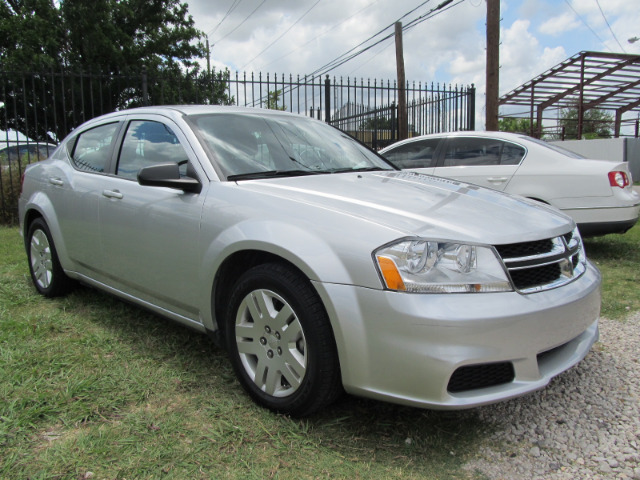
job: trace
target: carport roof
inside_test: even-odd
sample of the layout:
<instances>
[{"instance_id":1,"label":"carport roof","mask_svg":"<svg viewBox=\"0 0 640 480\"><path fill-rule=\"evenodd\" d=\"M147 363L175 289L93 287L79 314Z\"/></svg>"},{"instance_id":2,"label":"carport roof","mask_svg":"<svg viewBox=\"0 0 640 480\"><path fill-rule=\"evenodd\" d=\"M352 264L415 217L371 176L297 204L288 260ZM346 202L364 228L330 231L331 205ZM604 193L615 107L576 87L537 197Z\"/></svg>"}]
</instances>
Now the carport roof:
<instances>
[{"instance_id":1,"label":"carport roof","mask_svg":"<svg viewBox=\"0 0 640 480\"><path fill-rule=\"evenodd\" d=\"M498 105L517 105L530 107L532 117L535 108L537 118L541 121L543 111L549 107L560 108L574 107L581 102L583 106L583 111L593 108L616 111L618 119L624 112L635 111L640 112L640 55L583 51L566 60L501 97Z\"/></svg>"}]
</instances>

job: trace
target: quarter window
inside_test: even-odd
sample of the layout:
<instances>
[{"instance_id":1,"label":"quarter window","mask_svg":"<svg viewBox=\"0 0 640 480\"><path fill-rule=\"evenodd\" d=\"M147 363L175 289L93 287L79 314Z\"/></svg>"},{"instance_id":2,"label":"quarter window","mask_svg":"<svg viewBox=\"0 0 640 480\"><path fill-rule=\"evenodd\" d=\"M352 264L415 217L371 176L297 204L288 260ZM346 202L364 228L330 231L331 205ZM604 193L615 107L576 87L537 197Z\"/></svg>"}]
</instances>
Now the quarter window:
<instances>
[{"instance_id":1,"label":"quarter window","mask_svg":"<svg viewBox=\"0 0 640 480\"><path fill-rule=\"evenodd\" d=\"M117 130L118 123L112 123L94 128L80 134L75 144L72 156L72 160L77 168L84 171L100 173L105 171L110 155L112 141Z\"/></svg>"},{"instance_id":2,"label":"quarter window","mask_svg":"<svg viewBox=\"0 0 640 480\"><path fill-rule=\"evenodd\" d=\"M137 180L137 173L141 168L155 164L171 162L181 164L186 174L186 162L188 158L177 137L169 127L163 123L152 121L131 121L127 129L120 153L117 170L117 176Z\"/></svg>"},{"instance_id":3,"label":"quarter window","mask_svg":"<svg viewBox=\"0 0 640 480\"><path fill-rule=\"evenodd\" d=\"M435 152L440 139L431 139L429 140L410 142L400 146L384 154L387 159L397 167L402 169L417 168L429 168L435 166Z\"/></svg>"}]
</instances>

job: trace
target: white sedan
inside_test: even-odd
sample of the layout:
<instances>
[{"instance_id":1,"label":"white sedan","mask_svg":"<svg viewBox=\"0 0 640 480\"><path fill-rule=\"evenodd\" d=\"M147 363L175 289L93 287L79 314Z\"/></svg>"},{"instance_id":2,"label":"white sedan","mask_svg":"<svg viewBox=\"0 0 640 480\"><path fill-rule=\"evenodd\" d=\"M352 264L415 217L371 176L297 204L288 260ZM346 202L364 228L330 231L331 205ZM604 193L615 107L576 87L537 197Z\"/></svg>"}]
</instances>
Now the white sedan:
<instances>
[{"instance_id":1,"label":"white sedan","mask_svg":"<svg viewBox=\"0 0 640 480\"><path fill-rule=\"evenodd\" d=\"M588 159L552 144L523 135L503 132L477 132L473 131L425 135L396 143L379 152L397 167L476 184L550 204L573 218L584 237L612 233L624 233L636 223L640 210L640 195L633 190L630 172L627 163Z\"/></svg>"}]
</instances>

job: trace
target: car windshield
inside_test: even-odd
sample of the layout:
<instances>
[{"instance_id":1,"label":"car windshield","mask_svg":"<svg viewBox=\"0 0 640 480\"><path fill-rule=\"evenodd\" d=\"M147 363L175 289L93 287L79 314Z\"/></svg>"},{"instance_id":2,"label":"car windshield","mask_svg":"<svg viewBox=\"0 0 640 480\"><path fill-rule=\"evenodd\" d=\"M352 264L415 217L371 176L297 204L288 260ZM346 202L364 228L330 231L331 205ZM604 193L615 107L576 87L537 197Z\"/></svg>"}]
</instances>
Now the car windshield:
<instances>
[{"instance_id":1,"label":"car windshield","mask_svg":"<svg viewBox=\"0 0 640 480\"><path fill-rule=\"evenodd\" d=\"M564 155L571 158L583 159L587 157L585 157L575 152L566 149L555 144L548 143L548 142L527 136L522 136L522 138L542 146L550 149L556 152Z\"/></svg>"},{"instance_id":2,"label":"car windshield","mask_svg":"<svg viewBox=\"0 0 640 480\"><path fill-rule=\"evenodd\" d=\"M210 155L211 161L221 169L227 180L249 179L373 170L393 170L392 166L347 135L328 125L301 116L224 113L190 116L192 126Z\"/></svg>"}]
</instances>

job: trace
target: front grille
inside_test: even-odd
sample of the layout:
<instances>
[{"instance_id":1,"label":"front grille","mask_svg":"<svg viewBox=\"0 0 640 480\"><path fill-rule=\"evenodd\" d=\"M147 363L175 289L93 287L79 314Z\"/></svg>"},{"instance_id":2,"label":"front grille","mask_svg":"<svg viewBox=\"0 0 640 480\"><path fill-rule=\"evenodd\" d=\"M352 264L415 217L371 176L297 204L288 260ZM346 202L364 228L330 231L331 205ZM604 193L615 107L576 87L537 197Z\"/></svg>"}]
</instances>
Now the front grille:
<instances>
[{"instance_id":1,"label":"front grille","mask_svg":"<svg viewBox=\"0 0 640 480\"><path fill-rule=\"evenodd\" d=\"M457 393L472 390L500 385L512 382L515 377L515 373L512 363L508 362L478 365L464 366L456 369L450 379L447 390L452 393Z\"/></svg>"},{"instance_id":2,"label":"front grille","mask_svg":"<svg viewBox=\"0 0 640 480\"><path fill-rule=\"evenodd\" d=\"M579 233L575 230L558 237L514 244L496 245L495 248L502 259L515 289L522 293L531 293L558 287L572 281L580 276L586 269L586 261Z\"/></svg>"},{"instance_id":3,"label":"front grille","mask_svg":"<svg viewBox=\"0 0 640 480\"><path fill-rule=\"evenodd\" d=\"M495 246L502 258L511 258L526 257L536 255L540 255L551 252L553 248L553 243L551 239L547 239L538 241Z\"/></svg>"},{"instance_id":4,"label":"front grille","mask_svg":"<svg viewBox=\"0 0 640 480\"><path fill-rule=\"evenodd\" d=\"M522 290L534 287L543 286L552 283L561 277L561 270L559 264L552 264L543 266L530 268L521 270L516 270L511 272L511 276L516 289Z\"/></svg>"}]
</instances>

